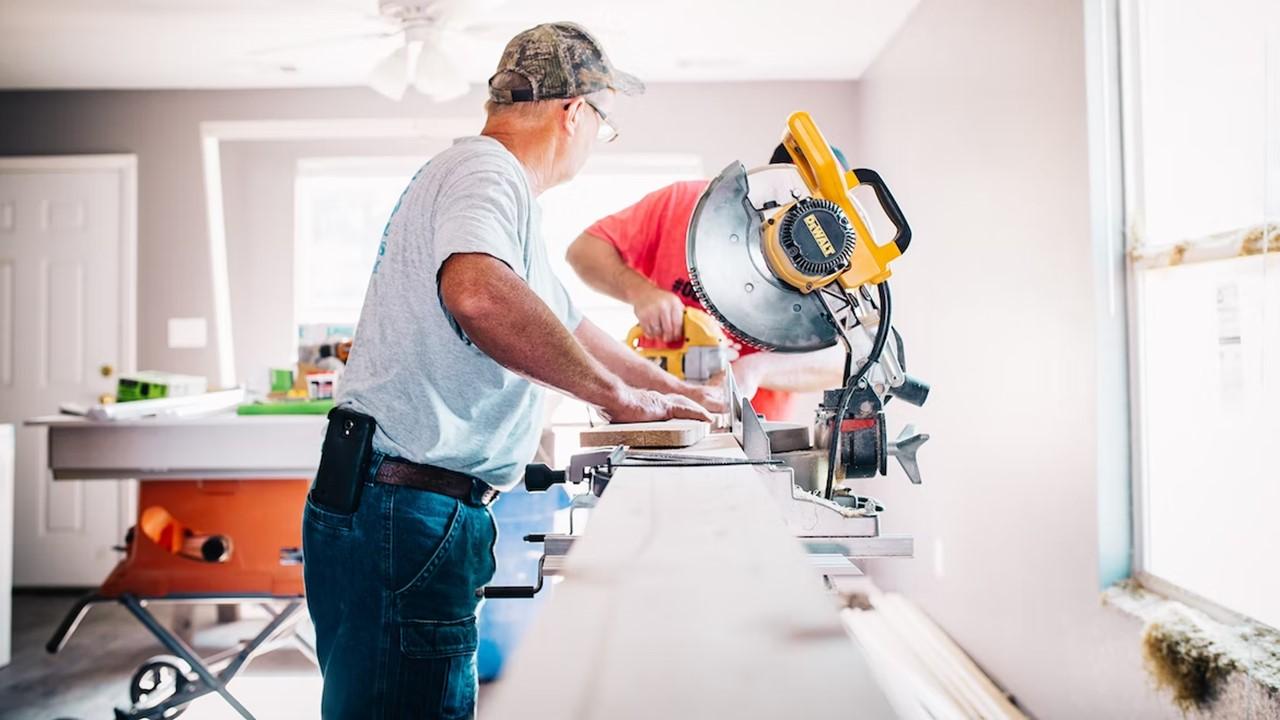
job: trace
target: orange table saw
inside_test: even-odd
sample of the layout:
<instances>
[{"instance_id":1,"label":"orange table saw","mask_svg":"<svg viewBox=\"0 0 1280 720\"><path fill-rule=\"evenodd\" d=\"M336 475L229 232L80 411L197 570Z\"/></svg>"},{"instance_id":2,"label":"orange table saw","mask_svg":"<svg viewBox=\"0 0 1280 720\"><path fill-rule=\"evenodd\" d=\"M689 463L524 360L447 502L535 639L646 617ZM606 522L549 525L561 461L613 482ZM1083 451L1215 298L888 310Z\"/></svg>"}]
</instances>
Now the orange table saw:
<instances>
[{"instance_id":1,"label":"orange table saw","mask_svg":"<svg viewBox=\"0 0 1280 720\"><path fill-rule=\"evenodd\" d=\"M304 607L301 565L301 518L303 503L318 461L326 418L319 416L280 416L246 417L228 414L196 418L97 421L61 416L30 420L29 424L48 427L49 466L56 480L137 479L137 520L124 539L122 558L97 590L77 601L46 646L52 654L62 649L89 608L100 603L120 603L130 611L170 653L151 658L134 673L129 689L133 707L116 712L118 718L171 718L200 696L216 692L244 718L254 717L227 689L227 684L255 656L286 643L314 660L313 647L294 632ZM269 619L260 632L240 645L204 658L156 619L146 606L159 603L257 604L267 609Z\"/></svg>"}]
</instances>

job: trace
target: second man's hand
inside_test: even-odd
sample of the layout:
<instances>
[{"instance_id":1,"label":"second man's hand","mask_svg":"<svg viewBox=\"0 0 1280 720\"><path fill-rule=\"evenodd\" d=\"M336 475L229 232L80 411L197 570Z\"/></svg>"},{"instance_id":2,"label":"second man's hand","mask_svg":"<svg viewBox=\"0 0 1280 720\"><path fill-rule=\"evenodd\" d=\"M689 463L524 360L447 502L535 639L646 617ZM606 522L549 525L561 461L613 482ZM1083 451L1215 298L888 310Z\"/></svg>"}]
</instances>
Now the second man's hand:
<instances>
[{"instance_id":1,"label":"second man's hand","mask_svg":"<svg viewBox=\"0 0 1280 720\"><path fill-rule=\"evenodd\" d=\"M678 295L650 285L635 293L631 303L638 321L646 337L669 342L674 342L682 339L684 330L684 304Z\"/></svg>"}]
</instances>

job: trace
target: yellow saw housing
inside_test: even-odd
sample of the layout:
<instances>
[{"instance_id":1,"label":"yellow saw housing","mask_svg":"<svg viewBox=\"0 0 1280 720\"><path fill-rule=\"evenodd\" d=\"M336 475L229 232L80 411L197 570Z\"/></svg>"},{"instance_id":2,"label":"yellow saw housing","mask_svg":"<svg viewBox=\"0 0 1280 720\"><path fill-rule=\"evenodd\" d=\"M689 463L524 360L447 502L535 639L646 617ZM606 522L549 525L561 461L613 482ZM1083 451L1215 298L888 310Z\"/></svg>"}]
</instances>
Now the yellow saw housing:
<instances>
[{"instance_id":1,"label":"yellow saw housing","mask_svg":"<svg viewBox=\"0 0 1280 720\"><path fill-rule=\"evenodd\" d=\"M846 289L882 282L890 277L889 263L904 252L910 240L910 230L889 190L877 173L864 169L846 171L841 168L830 146L808 113L801 111L791 115L782 141L812 197L794 201L773 211L764 218L762 244L767 263L777 277L804 294L838 281ZM878 246L865 220L853 203L851 192L863 183L873 188L882 208L897 230L894 240Z\"/></svg>"}]
</instances>

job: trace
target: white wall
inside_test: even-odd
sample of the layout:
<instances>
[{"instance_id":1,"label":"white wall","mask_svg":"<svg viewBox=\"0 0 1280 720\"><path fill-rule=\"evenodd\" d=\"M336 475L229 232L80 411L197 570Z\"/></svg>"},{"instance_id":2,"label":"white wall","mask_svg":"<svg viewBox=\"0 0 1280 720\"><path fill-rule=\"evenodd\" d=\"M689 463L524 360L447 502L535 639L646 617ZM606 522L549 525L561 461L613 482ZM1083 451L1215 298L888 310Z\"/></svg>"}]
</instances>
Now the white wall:
<instances>
[{"instance_id":1,"label":"white wall","mask_svg":"<svg viewBox=\"0 0 1280 720\"><path fill-rule=\"evenodd\" d=\"M860 83L857 97L860 157L852 162L877 169L888 180L915 232L914 245L895 267L895 323L905 335L911 370L935 384L930 402L921 410L889 408L896 423L908 416L933 435L921 454L925 485L909 488L900 473L865 486L888 504L887 530L916 534L917 559L877 563L872 569L879 583L908 592L1032 713L1041 718L1141 718L1178 716L1169 703L1152 689L1140 663L1139 622L1099 604L1096 368L1082 3L1077 0L925 0Z\"/></svg>"}]
</instances>

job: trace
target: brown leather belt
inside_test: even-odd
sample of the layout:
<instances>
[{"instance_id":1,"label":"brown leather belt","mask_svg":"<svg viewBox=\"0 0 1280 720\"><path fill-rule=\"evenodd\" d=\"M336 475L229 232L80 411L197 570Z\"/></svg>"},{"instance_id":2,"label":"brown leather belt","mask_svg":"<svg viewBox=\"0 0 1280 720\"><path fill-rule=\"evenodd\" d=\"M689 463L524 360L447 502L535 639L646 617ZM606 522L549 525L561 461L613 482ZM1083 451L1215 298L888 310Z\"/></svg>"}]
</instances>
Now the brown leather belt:
<instances>
[{"instance_id":1,"label":"brown leather belt","mask_svg":"<svg viewBox=\"0 0 1280 720\"><path fill-rule=\"evenodd\" d=\"M493 502L500 493L486 483L470 476L446 469L428 465L417 464L394 458L385 458L380 464L375 478L377 482L433 492L466 502L487 506Z\"/></svg>"}]
</instances>

